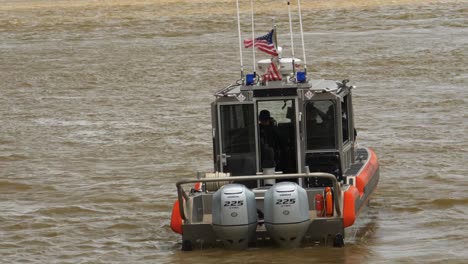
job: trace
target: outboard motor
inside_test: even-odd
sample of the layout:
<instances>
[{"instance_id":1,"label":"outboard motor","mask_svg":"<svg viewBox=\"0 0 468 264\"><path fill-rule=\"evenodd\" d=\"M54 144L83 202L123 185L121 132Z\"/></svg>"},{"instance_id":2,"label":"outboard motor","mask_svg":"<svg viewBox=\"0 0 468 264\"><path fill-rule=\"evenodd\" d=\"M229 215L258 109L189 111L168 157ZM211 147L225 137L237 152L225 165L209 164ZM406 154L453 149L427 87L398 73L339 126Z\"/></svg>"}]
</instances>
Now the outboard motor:
<instances>
[{"instance_id":1,"label":"outboard motor","mask_svg":"<svg viewBox=\"0 0 468 264\"><path fill-rule=\"evenodd\" d=\"M255 197L254 193L241 184L228 184L219 189L213 196L212 217L213 229L217 235L223 242L226 247L237 249L246 249L250 240L254 239L257 223L257 213Z\"/></svg>"},{"instance_id":2,"label":"outboard motor","mask_svg":"<svg viewBox=\"0 0 468 264\"><path fill-rule=\"evenodd\" d=\"M298 247L308 229L310 222L308 197L306 191L301 187L295 183L291 182L281 182L276 184L265 193L264 202L264 214L265 224L268 231L273 240L281 246L289 248Z\"/></svg>"}]
</instances>

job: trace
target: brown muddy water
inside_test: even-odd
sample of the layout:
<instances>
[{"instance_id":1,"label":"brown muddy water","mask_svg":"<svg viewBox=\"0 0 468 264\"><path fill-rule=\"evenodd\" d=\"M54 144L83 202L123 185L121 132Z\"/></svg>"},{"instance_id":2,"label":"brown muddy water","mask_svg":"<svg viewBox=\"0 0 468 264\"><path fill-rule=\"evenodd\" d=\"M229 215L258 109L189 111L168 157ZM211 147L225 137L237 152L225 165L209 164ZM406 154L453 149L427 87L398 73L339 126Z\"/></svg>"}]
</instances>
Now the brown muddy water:
<instances>
[{"instance_id":1,"label":"brown muddy water","mask_svg":"<svg viewBox=\"0 0 468 264\"><path fill-rule=\"evenodd\" d=\"M181 237L170 230L169 223L171 207L176 197L175 181L212 169L210 103L214 91L239 78L238 46L234 0L91 1L77 0L0 0L0 263L442 263L466 263L468 238L467 102L468 74L468 1L379 0L303 0L302 6L308 65L315 78L351 79L354 85L356 122L360 144L372 147L381 160L381 181L369 208L356 225L349 230L345 249L319 247L284 250L261 248L240 252L215 249L187 253L180 251ZM261 0L256 2L256 31L264 34L269 30L272 16L276 18L280 39L287 52L289 43L286 1ZM249 37L249 1L241 0L244 37ZM246 55L246 67L252 64ZM301 43L298 33L294 43Z\"/></svg>"}]
</instances>

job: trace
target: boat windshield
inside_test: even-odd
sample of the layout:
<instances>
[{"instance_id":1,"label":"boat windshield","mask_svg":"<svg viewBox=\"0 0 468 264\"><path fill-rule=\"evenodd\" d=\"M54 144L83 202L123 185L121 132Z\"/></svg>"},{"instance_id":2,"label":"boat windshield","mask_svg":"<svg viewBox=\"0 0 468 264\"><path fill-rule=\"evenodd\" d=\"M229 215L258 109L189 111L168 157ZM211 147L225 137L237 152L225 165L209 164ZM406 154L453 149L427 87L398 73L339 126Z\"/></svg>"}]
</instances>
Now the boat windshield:
<instances>
[{"instance_id":1,"label":"boat windshield","mask_svg":"<svg viewBox=\"0 0 468 264\"><path fill-rule=\"evenodd\" d=\"M307 145L307 149L310 150L335 149L335 136L336 132L335 117L335 106L332 100L322 100L320 101L315 101L309 102L306 106L306 117Z\"/></svg>"}]
</instances>

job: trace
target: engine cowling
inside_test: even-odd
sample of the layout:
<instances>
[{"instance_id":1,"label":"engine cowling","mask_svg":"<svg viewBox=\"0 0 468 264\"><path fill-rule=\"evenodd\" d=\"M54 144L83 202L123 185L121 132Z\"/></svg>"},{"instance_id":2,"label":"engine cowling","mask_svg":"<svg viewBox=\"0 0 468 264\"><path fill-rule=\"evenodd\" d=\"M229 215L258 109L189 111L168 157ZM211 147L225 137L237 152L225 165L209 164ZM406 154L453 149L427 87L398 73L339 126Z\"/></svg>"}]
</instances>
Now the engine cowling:
<instances>
[{"instance_id":1,"label":"engine cowling","mask_svg":"<svg viewBox=\"0 0 468 264\"><path fill-rule=\"evenodd\" d=\"M213 195L212 220L213 228L219 239L221 239L226 247L231 248L243 249L248 247L248 243L254 238L257 224L257 213L255 197L254 193L243 185L239 184L229 184L222 187Z\"/></svg>"},{"instance_id":2,"label":"engine cowling","mask_svg":"<svg viewBox=\"0 0 468 264\"><path fill-rule=\"evenodd\" d=\"M264 208L264 213L265 225L270 235L274 241L282 247L290 248L299 246L310 224L308 197L306 191L301 187L295 183L291 182L281 182L276 184L265 193Z\"/></svg>"}]
</instances>

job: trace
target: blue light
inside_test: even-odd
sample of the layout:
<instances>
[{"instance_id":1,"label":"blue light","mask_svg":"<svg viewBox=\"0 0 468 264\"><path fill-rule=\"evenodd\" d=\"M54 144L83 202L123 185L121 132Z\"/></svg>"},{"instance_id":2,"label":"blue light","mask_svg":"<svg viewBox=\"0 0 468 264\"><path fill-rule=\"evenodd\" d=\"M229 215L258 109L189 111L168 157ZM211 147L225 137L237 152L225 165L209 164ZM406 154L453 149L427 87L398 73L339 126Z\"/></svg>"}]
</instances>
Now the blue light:
<instances>
[{"instance_id":1,"label":"blue light","mask_svg":"<svg viewBox=\"0 0 468 264\"><path fill-rule=\"evenodd\" d=\"M255 74L246 74L246 85L253 85L255 80Z\"/></svg>"},{"instance_id":2,"label":"blue light","mask_svg":"<svg viewBox=\"0 0 468 264\"><path fill-rule=\"evenodd\" d=\"M297 72L297 81L301 83L306 82L306 72Z\"/></svg>"}]
</instances>

